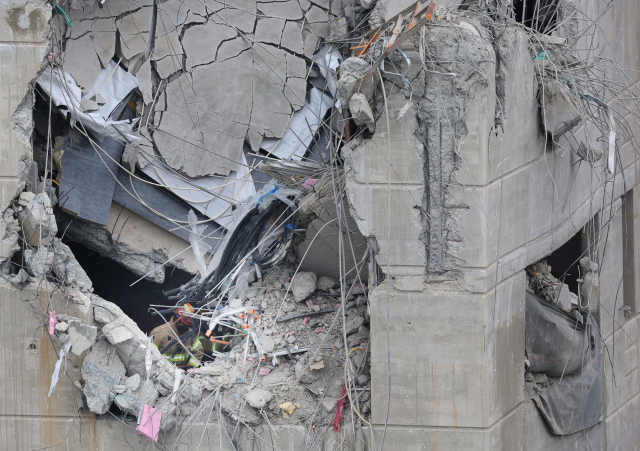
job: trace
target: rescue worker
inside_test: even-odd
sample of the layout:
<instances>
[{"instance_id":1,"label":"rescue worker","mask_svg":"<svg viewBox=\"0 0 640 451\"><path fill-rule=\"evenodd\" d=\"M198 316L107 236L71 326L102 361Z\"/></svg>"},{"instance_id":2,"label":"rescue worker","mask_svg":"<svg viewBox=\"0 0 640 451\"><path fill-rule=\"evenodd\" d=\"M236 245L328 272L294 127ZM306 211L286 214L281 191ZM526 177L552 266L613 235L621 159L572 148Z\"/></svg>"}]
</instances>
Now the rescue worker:
<instances>
[{"instance_id":1,"label":"rescue worker","mask_svg":"<svg viewBox=\"0 0 640 451\"><path fill-rule=\"evenodd\" d=\"M163 357L167 360L175 364L179 367L189 366L194 367L198 367L205 354L211 354L212 344L199 330L195 335L195 340L193 335L181 341L189 350L195 359L186 351L182 345L178 342L162 353ZM166 323L157 327L150 332L153 337L153 344L160 350L167 346L172 340L189 332L192 327L192 316L188 316L194 312L193 307L188 303L176 310L174 316Z\"/></svg>"}]
</instances>

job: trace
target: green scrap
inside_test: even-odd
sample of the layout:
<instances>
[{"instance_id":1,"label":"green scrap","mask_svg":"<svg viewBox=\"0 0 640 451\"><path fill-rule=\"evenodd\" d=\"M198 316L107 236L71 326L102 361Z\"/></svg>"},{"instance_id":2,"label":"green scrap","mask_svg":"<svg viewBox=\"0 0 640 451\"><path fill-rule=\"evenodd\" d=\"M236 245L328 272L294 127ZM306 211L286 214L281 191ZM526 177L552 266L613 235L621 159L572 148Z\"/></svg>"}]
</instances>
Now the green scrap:
<instances>
[{"instance_id":1,"label":"green scrap","mask_svg":"<svg viewBox=\"0 0 640 451\"><path fill-rule=\"evenodd\" d=\"M53 7L52 11L52 15L60 14L63 15L66 21L67 25L72 29L72 25L67 15L63 9L58 5L54 5L52 4L54 3L50 2L48 3Z\"/></svg>"}]
</instances>

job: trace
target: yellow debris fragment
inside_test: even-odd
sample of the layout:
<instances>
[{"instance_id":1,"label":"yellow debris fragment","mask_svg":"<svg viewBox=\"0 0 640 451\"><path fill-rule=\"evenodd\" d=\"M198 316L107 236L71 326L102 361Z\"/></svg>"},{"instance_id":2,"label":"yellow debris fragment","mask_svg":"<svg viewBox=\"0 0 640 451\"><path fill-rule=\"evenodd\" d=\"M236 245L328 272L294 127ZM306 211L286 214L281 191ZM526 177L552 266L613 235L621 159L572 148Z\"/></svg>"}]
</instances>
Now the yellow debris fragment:
<instances>
[{"instance_id":1,"label":"yellow debris fragment","mask_svg":"<svg viewBox=\"0 0 640 451\"><path fill-rule=\"evenodd\" d=\"M281 403L279 407L282 409L283 418L287 419L288 418L292 415L296 408L300 407L300 404L290 402Z\"/></svg>"}]
</instances>

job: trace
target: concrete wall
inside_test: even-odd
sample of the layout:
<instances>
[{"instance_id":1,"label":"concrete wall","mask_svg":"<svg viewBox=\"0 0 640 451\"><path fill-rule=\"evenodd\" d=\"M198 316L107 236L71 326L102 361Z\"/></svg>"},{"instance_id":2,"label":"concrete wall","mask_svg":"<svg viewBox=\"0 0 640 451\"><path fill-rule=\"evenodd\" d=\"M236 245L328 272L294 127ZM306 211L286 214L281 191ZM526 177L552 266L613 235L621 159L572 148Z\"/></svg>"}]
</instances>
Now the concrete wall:
<instances>
[{"instance_id":1,"label":"concrete wall","mask_svg":"<svg viewBox=\"0 0 640 451\"><path fill-rule=\"evenodd\" d=\"M462 282L425 272L425 248L421 240L424 230L419 218L426 175L415 169L426 153L410 127L411 119L397 120L397 111L406 101L403 96L389 98L392 150L386 148L386 118L378 119L376 136L346 160L353 176L348 185L348 196L364 236L375 235L381 250L377 260L384 272L389 258L390 288L382 284L372 292L372 422L378 447L387 422L385 449L459 449L508 450L631 449L629 438L637 450L640 442L638 358L638 253L636 249L640 225L638 193L638 156L630 144L618 140L620 164L612 175L581 161L562 138L554 146L542 132L534 67L522 35L506 43L498 43L500 80L486 84L489 92L500 82L505 96L476 96L468 99L464 119L468 132L460 144L456 185L451 186L446 205L459 207L458 223L465 244L460 247ZM522 388L524 371L524 295L526 284L524 268L555 251L595 217L601 231L599 248L602 334L612 362L606 356L604 422L586 431L563 437L551 435L533 404L524 400ZM603 24L614 47L605 53L617 55L620 66L636 69L637 63L637 28L627 22L637 20L637 5L628 4L612 9ZM387 248L387 154L392 164L391 246ZM503 129L494 128L494 112L503 111ZM623 305L631 306L631 317L624 317ZM603 146L591 132L592 146ZM579 140L585 130L573 130ZM635 133L638 126L627 116Z\"/></svg>"}]
</instances>

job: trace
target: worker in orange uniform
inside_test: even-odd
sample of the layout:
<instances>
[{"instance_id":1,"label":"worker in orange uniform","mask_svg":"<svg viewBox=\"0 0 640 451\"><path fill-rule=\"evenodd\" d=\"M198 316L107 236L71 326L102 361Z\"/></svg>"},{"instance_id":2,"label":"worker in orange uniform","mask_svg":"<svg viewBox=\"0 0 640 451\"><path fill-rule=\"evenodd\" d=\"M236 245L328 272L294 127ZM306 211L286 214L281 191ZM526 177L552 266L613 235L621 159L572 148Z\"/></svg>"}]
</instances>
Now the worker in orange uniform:
<instances>
[{"instance_id":1,"label":"worker in orange uniform","mask_svg":"<svg viewBox=\"0 0 640 451\"><path fill-rule=\"evenodd\" d=\"M185 347L190 350L191 356L179 342L175 344L163 352L163 357L167 360L175 364L179 367L187 366L198 367L205 354L211 354L212 344L204 335L199 332L182 341ZM188 315L193 313L193 307L187 303L176 310L169 322L157 327L151 331L154 346L161 350L174 339L187 333L192 328L192 318Z\"/></svg>"}]
</instances>

